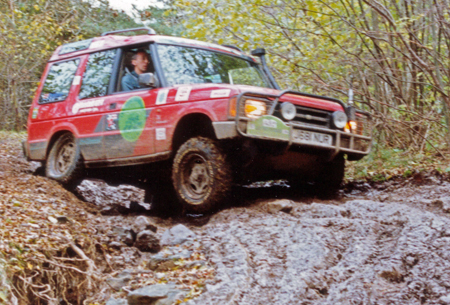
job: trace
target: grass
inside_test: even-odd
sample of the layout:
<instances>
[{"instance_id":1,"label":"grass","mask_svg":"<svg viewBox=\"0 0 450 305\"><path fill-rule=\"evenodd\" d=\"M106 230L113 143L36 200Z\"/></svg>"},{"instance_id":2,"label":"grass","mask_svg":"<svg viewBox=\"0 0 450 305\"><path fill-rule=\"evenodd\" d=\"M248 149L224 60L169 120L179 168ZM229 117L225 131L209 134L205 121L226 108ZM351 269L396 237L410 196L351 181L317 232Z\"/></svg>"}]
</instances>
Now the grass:
<instances>
[{"instance_id":1,"label":"grass","mask_svg":"<svg viewBox=\"0 0 450 305\"><path fill-rule=\"evenodd\" d=\"M450 172L450 153L446 153L443 158L434 151L428 151L419 153L393 148L377 148L375 147L370 154L359 161L347 163L346 178L347 181L369 180L374 181L385 181L398 176L408 177L417 172L435 170L442 173L446 173Z\"/></svg>"}]
</instances>

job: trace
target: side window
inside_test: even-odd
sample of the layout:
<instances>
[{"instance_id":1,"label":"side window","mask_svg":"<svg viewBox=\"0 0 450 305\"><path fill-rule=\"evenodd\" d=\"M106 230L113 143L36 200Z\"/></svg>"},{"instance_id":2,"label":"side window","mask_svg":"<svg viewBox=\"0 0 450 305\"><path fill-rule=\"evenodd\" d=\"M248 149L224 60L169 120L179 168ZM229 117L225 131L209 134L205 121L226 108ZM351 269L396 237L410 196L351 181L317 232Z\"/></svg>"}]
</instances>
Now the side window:
<instances>
[{"instance_id":1,"label":"side window","mask_svg":"<svg viewBox=\"0 0 450 305\"><path fill-rule=\"evenodd\" d=\"M123 53L122 64L122 68L120 69L119 78L120 79L118 91L127 91L141 89L146 87L140 85L138 81L139 74L144 73L155 73L154 67L149 50L148 45L130 49L125 49Z\"/></svg>"},{"instance_id":2,"label":"side window","mask_svg":"<svg viewBox=\"0 0 450 305\"><path fill-rule=\"evenodd\" d=\"M108 88L111 76L114 61L117 50L109 50L107 51L90 54L88 61L87 66L82 79L82 83L79 95L79 99L98 97L106 95Z\"/></svg>"},{"instance_id":3,"label":"side window","mask_svg":"<svg viewBox=\"0 0 450 305\"><path fill-rule=\"evenodd\" d=\"M77 69L79 63L79 59L74 59L76 60L71 60L53 64L51 67L44 84L39 103L48 103L53 102L64 101L67 97Z\"/></svg>"}]
</instances>

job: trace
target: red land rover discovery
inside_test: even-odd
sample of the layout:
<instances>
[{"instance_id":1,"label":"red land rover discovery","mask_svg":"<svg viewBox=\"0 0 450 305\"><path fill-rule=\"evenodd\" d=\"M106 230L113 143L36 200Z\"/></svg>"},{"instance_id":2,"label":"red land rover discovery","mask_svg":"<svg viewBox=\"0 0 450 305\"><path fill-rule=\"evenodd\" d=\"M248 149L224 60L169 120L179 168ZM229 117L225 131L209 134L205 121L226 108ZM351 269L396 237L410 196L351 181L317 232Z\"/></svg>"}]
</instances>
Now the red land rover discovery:
<instances>
[{"instance_id":1,"label":"red land rover discovery","mask_svg":"<svg viewBox=\"0 0 450 305\"><path fill-rule=\"evenodd\" d=\"M84 168L135 165L164 161L171 162L171 176L176 195L188 211L204 212L225 199L230 192L232 184L240 180L285 178L295 182L309 180L333 189L339 187L344 175L345 160L358 160L369 153L371 146L370 116L337 99L287 90L281 91L266 65L264 58L265 49L255 49L250 57L234 47L217 45L186 39L155 35L154 30L138 28L104 33L101 37L67 44L58 48L48 62L31 107L28 122L28 139L24 145L24 152L29 160L40 161L44 164L47 176L65 184L79 178ZM147 31L146 35L124 36L115 34L139 30Z\"/></svg>"}]
</instances>

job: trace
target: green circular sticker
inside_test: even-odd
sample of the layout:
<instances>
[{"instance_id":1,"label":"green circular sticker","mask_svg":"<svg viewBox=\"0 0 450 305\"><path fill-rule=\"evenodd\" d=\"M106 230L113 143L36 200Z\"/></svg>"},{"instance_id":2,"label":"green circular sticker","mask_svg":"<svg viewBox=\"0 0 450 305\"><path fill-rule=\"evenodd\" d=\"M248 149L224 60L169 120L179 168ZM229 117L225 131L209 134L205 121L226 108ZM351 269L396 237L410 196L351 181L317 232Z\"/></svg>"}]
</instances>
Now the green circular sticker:
<instances>
[{"instance_id":1,"label":"green circular sticker","mask_svg":"<svg viewBox=\"0 0 450 305\"><path fill-rule=\"evenodd\" d=\"M141 97L135 96L128 99L122 108L119 114L118 123L119 129L123 138L127 141L134 142L138 140L144 129L146 121L146 112L144 102Z\"/></svg>"}]
</instances>

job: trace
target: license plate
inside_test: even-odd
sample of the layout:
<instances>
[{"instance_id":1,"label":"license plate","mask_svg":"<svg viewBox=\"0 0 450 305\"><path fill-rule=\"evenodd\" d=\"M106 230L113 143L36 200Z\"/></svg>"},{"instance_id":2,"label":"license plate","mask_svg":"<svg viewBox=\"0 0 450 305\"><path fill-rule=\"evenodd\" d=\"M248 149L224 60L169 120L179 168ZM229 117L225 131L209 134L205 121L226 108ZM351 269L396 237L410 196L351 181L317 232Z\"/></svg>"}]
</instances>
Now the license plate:
<instances>
[{"instance_id":1,"label":"license plate","mask_svg":"<svg viewBox=\"0 0 450 305\"><path fill-rule=\"evenodd\" d=\"M300 143L310 144L327 145L332 145L332 136L328 134L316 133L316 132L301 130L293 130L293 142Z\"/></svg>"}]
</instances>

